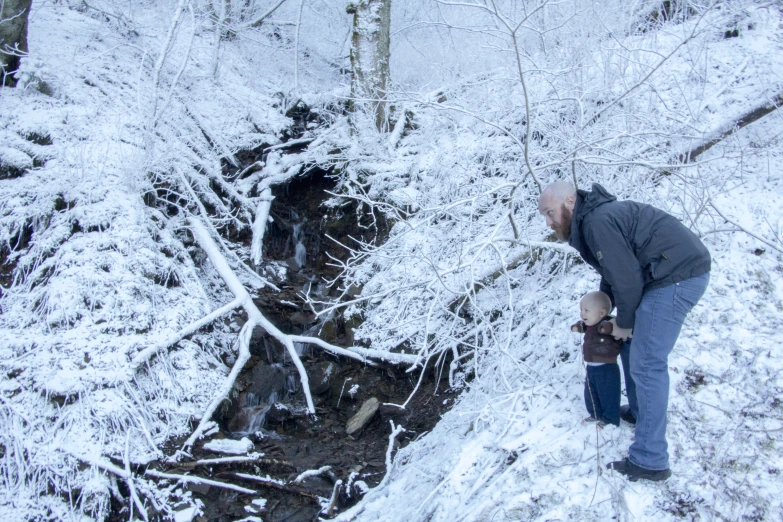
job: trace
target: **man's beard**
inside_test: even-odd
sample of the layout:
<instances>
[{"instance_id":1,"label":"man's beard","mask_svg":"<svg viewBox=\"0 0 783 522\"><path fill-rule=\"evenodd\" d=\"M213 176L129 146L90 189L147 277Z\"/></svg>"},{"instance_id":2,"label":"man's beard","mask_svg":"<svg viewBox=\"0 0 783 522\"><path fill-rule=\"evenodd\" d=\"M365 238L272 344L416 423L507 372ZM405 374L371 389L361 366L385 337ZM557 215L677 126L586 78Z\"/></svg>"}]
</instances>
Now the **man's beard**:
<instances>
[{"instance_id":1,"label":"man's beard","mask_svg":"<svg viewBox=\"0 0 783 522\"><path fill-rule=\"evenodd\" d=\"M562 203L561 222L552 227L556 234L557 238L561 241L568 242L571 234L571 224L573 213Z\"/></svg>"}]
</instances>

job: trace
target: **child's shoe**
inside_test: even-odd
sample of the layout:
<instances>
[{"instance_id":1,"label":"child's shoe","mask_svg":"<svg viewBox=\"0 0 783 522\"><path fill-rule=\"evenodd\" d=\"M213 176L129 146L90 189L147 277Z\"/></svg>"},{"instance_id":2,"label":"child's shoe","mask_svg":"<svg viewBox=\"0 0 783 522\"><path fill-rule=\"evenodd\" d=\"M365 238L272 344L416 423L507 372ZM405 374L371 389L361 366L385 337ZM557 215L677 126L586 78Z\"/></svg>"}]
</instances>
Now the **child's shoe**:
<instances>
[{"instance_id":1,"label":"child's shoe","mask_svg":"<svg viewBox=\"0 0 783 522\"><path fill-rule=\"evenodd\" d=\"M589 417L584 418L582 422L583 424L586 423L592 423L601 422L600 420L595 418L591 416L587 416Z\"/></svg>"}]
</instances>

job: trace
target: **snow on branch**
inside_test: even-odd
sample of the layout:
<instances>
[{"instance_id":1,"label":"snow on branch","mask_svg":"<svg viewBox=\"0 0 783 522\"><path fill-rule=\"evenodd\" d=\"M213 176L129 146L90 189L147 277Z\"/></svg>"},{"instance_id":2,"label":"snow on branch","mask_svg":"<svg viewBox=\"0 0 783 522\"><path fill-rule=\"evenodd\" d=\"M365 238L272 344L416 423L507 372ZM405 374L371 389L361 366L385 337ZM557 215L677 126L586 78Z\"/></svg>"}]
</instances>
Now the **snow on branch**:
<instances>
[{"instance_id":1,"label":"snow on branch","mask_svg":"<svg viewBox=\"0 0 783 522\"><path fill-rule=\"evenodd\" d=\"M254 494L258 493L254 490L231 484L203 478L189 475L183 475L164 473L153 470L147 470L144 475L162 479L171 480L189 484L198 484L211 486L236 491L240 493L250 494Z\"/></svg>"},{"instance_id":2,"label":"snow on branch","mask_svg":"<svg viewBox=\"0 0 783 522\"><path fill-rule=\"evenodd\" d=\"M263 22L267 18L273 14L286 0L279 0L277 3L261 15L252 21L249 25L251 27L259 27Z\"/></svg>"},{"instance_id":3,"label":"snow on branch","mask_svg":"<svg viewBox=\"0 0 783 522\"><path fill-rule=\"evenodd\" d=\"M322 467L318 469L304 471L294 479L293 483L300 483L307 478L321 475L331 470L331 466L327 465Z\"/></svg>"},{"instance_id":4,"label":"snow on branch","mask_svg":"<svg viewBox=\"0 0 783 522\"><path fill-rule=\"evenodd\" d=\"M253 236L251 248L251 254L253 262L256 266L260 265L262 258L262 254L263 240L267 223L269 219L269 215L273 198L271 188L267 187L260 193L260 200L257 209L255 219L253 225Z\"/></svg>"},{"instance_id":5,"label":"snow on branch","mask_svg":"<svg viewBox=\"0 0 783 522\"><path fill-rule=\"evenodd\" d=\"M165 341L140 351L133 359L130 364L131 369L134 373L146 362L158 353L174 345L184 338L194 333L218 318L230 312L239 306L243 304L243 298L238 297L229 303L183 328L178 332Z\"/></svg>"}]
</instances>

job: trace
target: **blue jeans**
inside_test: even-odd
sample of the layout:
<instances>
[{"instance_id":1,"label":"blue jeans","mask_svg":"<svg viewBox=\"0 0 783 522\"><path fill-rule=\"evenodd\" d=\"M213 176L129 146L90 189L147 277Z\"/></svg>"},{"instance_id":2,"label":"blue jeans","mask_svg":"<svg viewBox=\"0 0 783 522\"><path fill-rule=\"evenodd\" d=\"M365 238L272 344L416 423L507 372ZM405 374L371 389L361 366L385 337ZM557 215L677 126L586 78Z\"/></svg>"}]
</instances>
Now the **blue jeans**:
<instances>
[{"instance_id":1,"label":"blue jeans","mask_svg":"<svg viewBox=\"0 0 783 522\"><path fill-rule=\"evenodd\" d=\"M585 404L588 412L593 418L604 421L605 423L619 426L620 418L620 375L617 363L610 363L597 366L587 366L584 392Z\"/></svg>"},{"instance_id":2,"label":"blue jeans","mask_svg":"<svg viewBox=\"0 0 783 522\"><path fill-rule=\"evenodd\" d=\"M663 470L669 467L666 427L669 391L668 356L675 344L687 315L703 295L709 282L709 273L671 285L645 292L637 309L629 360L630 375L636 398L635 412L631 391L626 383L630 407L636 418L635 439L629 450L629 458L632 463L649 470ZM623 360L624 366L627 358Z\"/></svg>"},{"instance_id":3,"label":"blue jeans","mask_svg":"<svg viewBox=\"0 0 783 522\"><path fill-rule=\"evenodd\" d=\"M630 410L635 419L638 415L638 404L635 384L630 373L630 355L632 339L631 337L624 342L621 350L620 357L622 364L625 387L627 397Z\"/></svg>"}]
</instances>

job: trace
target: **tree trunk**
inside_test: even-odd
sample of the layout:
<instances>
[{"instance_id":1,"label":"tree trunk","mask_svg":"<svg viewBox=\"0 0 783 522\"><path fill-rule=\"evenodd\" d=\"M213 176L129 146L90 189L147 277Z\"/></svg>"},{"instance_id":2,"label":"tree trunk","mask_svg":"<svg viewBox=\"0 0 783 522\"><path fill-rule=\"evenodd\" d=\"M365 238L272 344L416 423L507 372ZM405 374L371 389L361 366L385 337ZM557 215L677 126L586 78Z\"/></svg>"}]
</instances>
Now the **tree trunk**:
<instances>
[{"instance_id":1,"label":"tree trunk","mask_svg":"<svg viewBox=\"0 0 783 522\"><path fill-rule=\"evenodd\" d=\"M348 5L347 12L354 14L350 56L352 69L352 95L354 99L354 111L361 105L372 108L376 128L380 131L388 131L388 120L386 94L389 77L390 37L390 16L391 0L358 0Z\"/></svg>"},{"instance_id":2,"label":"tree trunk","mask_svg":"<svg viewBox=\"0 0 783 522\"><path fill-rule=\"evenodd\" d=\"M16 80L13 75L19 68L21 55L28 52L27 37L28 17L32 0L0 0L0 71L2 75L2 85L9 86L15 86Z\"/></svg>"}]
</instances>

